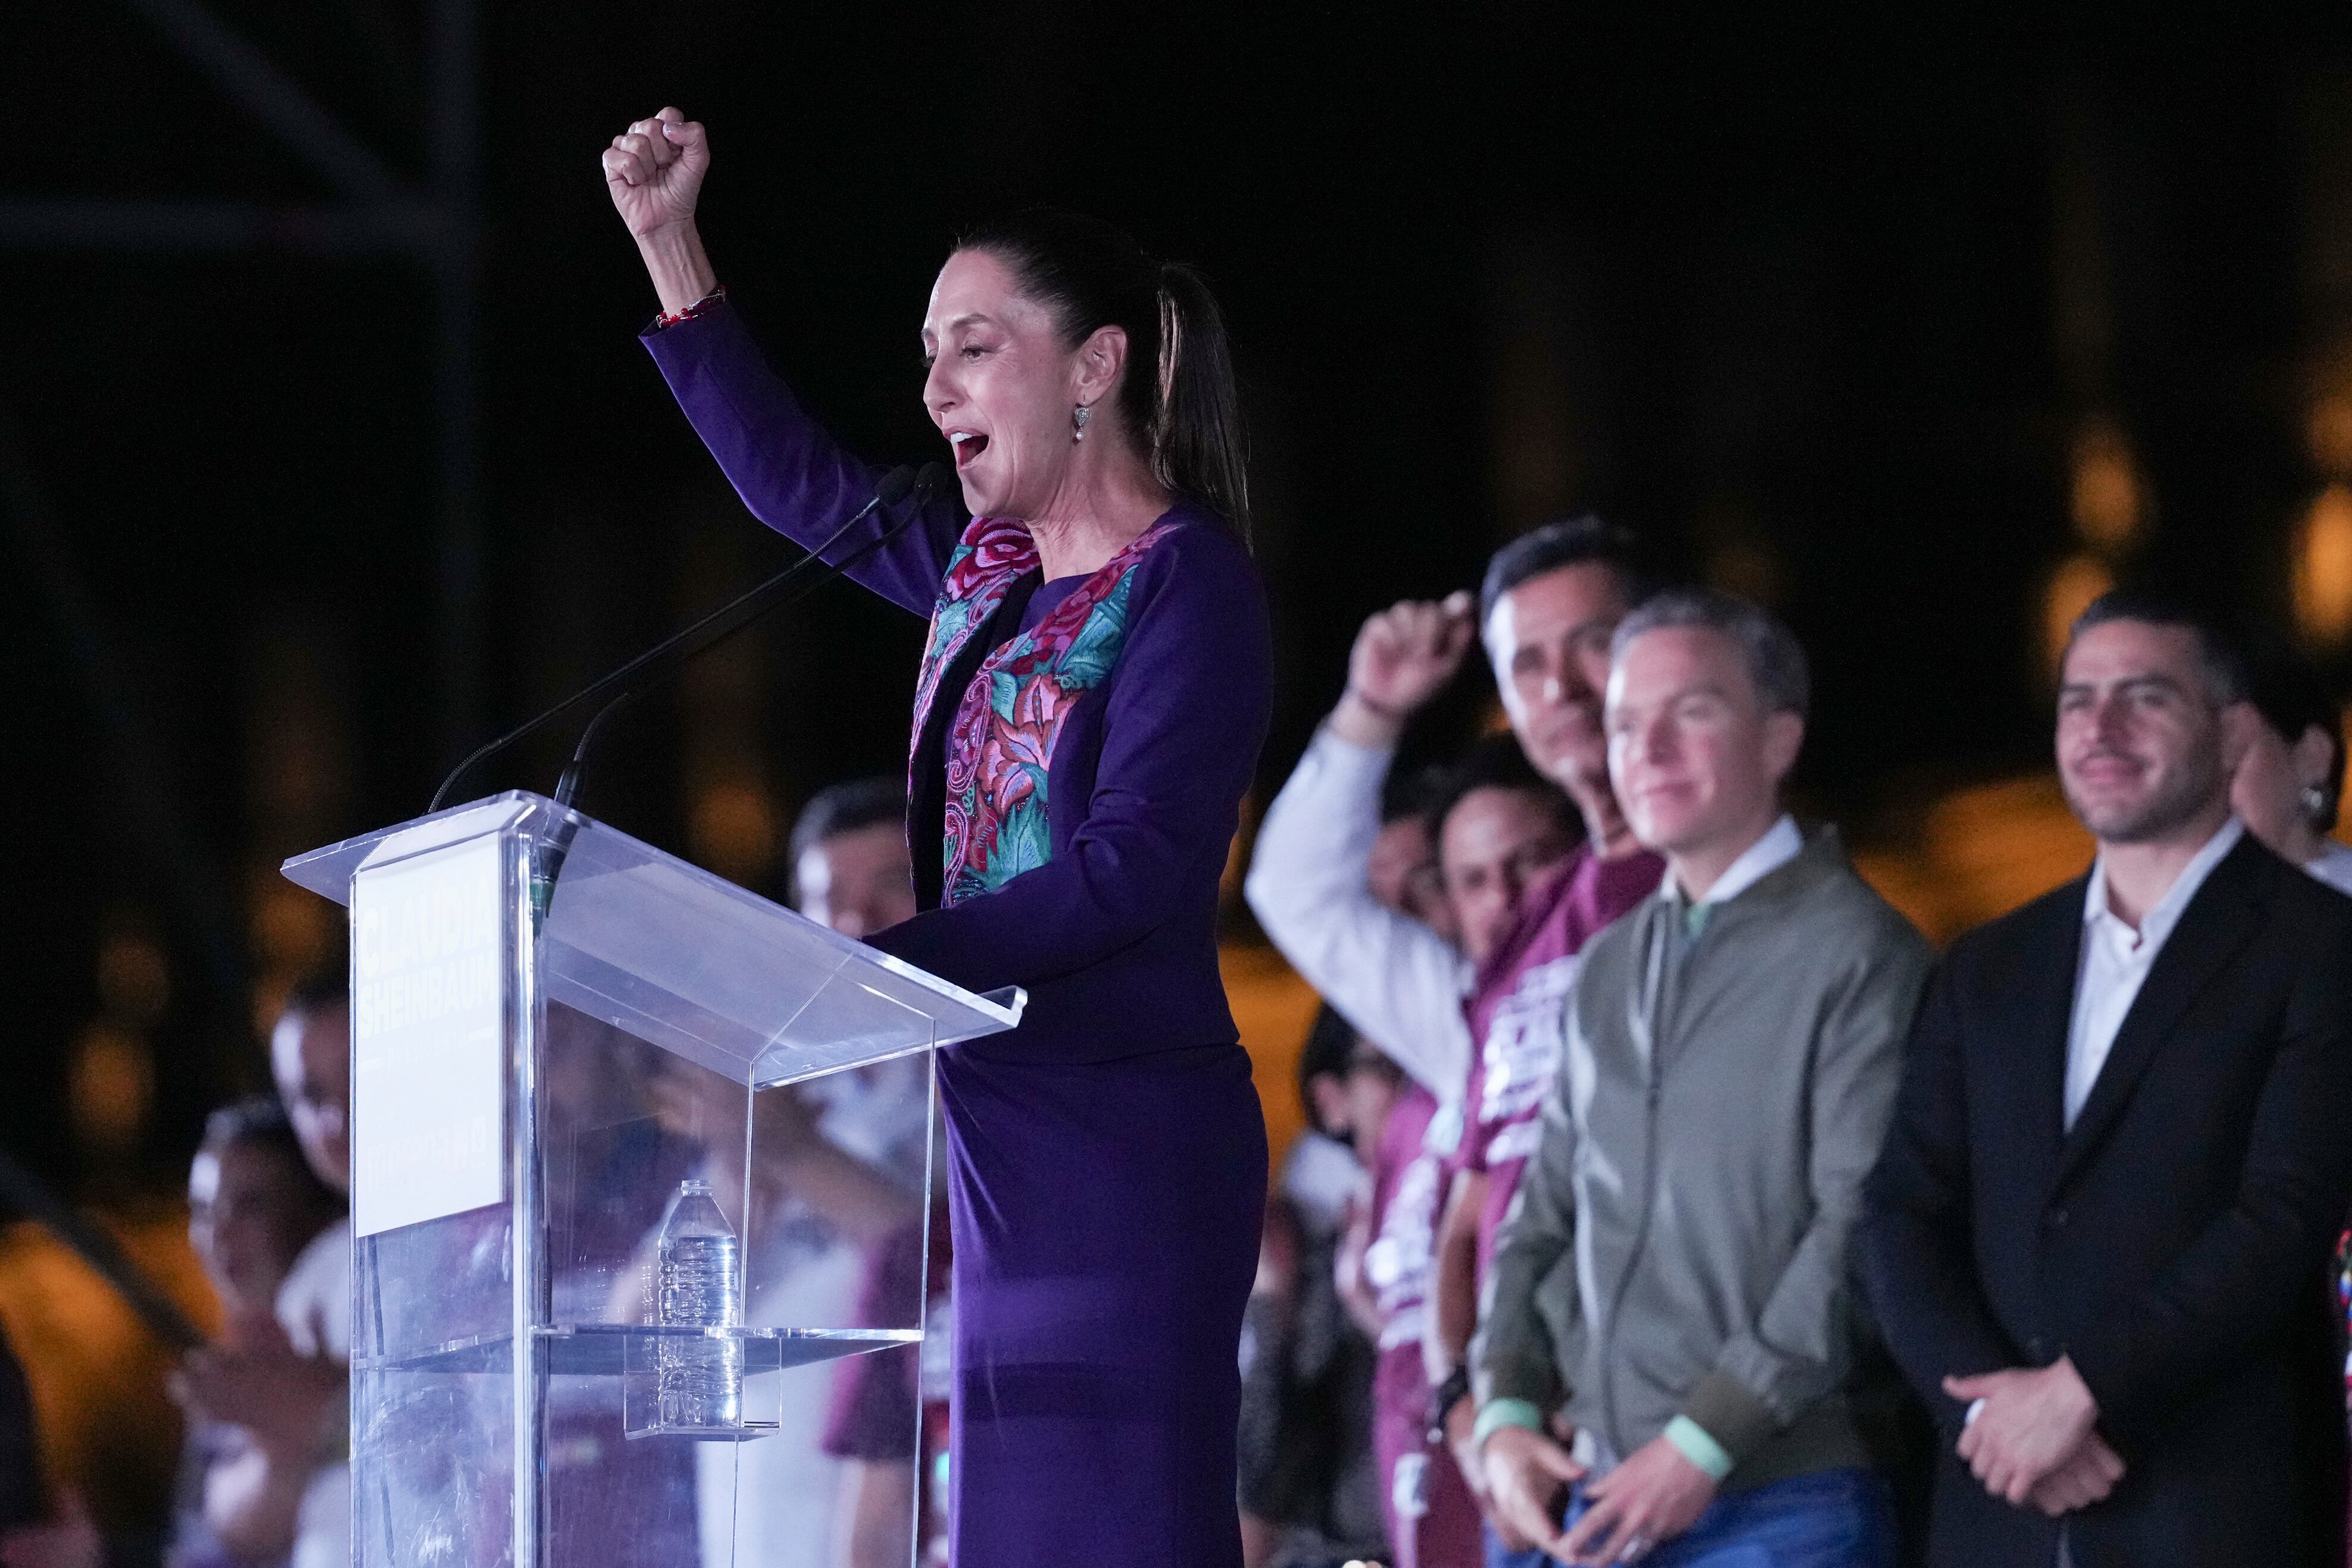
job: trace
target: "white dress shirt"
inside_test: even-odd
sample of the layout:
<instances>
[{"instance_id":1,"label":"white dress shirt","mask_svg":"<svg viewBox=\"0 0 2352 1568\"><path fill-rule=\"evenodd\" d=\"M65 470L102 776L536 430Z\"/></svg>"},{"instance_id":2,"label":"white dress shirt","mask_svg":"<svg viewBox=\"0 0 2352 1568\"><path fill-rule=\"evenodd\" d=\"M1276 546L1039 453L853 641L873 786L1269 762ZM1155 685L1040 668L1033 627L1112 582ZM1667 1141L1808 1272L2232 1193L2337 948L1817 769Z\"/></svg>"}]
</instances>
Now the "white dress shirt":
<instances>
[{"instance_id":1,"label":"white dress shirt","mask_svg":"<svg viewBox=\"0 0 2352 1568\"><path fill-rule=\"evenodd\" d=\"M1463 1005L1475 972L1454 948L1423 922L1382 906L1369 890L1371 847L1380 831L1380 796L1394 752L1349 743L1326 729L1319 731L1262 821L1244 891L1267 936L1295 968L1350 1024L1444 1104L1458 1103L1467 1079L1473 1045Z\"/></svg>"},{"instance_id":2,"label":"white dress shirt","mask_svg":"<svg viewBox=\"0 0 2352 1568\"><path fill-rule=\"evenodd\" d=\"M2063 1095L2063 1124L2070 1131L2107 1059L2119 1028L2180 916L2215 865L2234 847L2244 833L2243 824L2232 815L2189 863L2159 900L2145 913L2137 931L2109 910L2104 854L2095 865L2087 888L2077 978L2068 1038Z\"/></svg>"},{"instance_id":3,"label":"white dress shirt","mask_svg":"<svg viewBox=\"0 0 2352 1568\"><path fill-rule=\"evenodd\" d=\"M1803 850L1802 836L1792 817L1784 812L1762 836L1727 867L1696 904L1702 910L1727 902L1793 859ZM1676 901L1686 901L1676 879L1669 874L1663 888Z\"/></svg>"},{"instance_id":4,"label":"white dress shirt","mask_svg":"<svg viewBox=\"0 0 2352 1568\"><path fill-rule=\"evenodd\" d=\"M2305 868L2309 875L2339 891L2352 895L2352 847L2333 840L2325 841L2319 855L2305 865Z\"/></svg>"}]
</instances>

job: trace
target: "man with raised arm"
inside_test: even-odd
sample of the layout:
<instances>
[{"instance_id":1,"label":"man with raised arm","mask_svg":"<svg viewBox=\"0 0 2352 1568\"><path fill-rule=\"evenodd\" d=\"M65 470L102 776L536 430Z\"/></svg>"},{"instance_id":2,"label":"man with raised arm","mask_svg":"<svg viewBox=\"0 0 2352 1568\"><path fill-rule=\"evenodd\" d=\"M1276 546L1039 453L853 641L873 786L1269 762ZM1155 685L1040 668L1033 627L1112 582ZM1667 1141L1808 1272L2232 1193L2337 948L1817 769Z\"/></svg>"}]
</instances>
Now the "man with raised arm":
<instances>
[{"instance_id":1,"label":"man with raised arm","mask_svg":"<svg viewBox=\"0 0 2352 1568\"><path fill-rule=\"evenodd\" d=\"M1569 1010L1563 1061L1544 1105L1535 1152L1496 1247L1475 1359L1484 1398L1475 1427L1496 1514L1545 1556L1582 1564L1653 1560L1679 1568L1891 1563L1893 1521L1844 1396L1859 1339L1848 1279L1848 1238L1895 1093L1901 1044L1930 963L1927 942L1855 876L1832 830L1801 831L1780 802L1804 733L1810 685L1803 653L1783 626L1756 607L1716 594L1679 591L1654 597L1617 628L1606 711L1611 773L1636 837L1667 858L1660 890L1587 947Z\"/></svg>"},{"instance_id":2,"label":"man with raised arm","mask_svg":"<svg viewBox=\"0 0 2352 1568\"><path fill-rule=\"evenodd\" d=\"M1464 1107L1441 1205L1425 1343L1433 1414L1475 1490L1480 1475L1469 1445L1474 1413L1464 1360L1475 1313L1477 1260L1486 1255L1531 1146L1528 1135L1559 1057L1560 1013L1584 942L1655 889L1664 862L1634 842L1611 787L1601 713L1612 632L1649 588L1633 536L1590 516L1549 523L1503 547L1490 562L1475 608L1465 593L1438 604L1403 604L1368 620L1350 658L1348 689L1265 818L1246 892L1276 944L1316 987L1442 1099ZM1513 851L1460 863L1447 875L1463 936L1458 952L1415 922L1382 910L1367 889L1367 858L1378 824L1381 789L1406 721L1454 676L1475 637L1484 643L1512 730L1530 763L1573 800L1585 828L1585 845L1542 863ZM1506 1531L1499 1546L1528 1544Z\"/></svg>"}]
</instances>

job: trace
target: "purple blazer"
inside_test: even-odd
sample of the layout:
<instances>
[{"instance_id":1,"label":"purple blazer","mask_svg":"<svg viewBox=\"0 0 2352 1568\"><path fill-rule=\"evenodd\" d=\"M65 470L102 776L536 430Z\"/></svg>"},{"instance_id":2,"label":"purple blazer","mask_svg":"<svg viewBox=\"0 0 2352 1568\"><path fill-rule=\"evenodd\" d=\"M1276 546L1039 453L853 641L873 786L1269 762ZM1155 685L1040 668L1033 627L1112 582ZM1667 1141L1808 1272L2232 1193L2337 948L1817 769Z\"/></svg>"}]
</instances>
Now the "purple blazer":
<instances>
[{"instance_id":1,"label":"purple blazer","mask_svg":"<svg viewBox=\"0 0 2352 1568\"><path fill-rule=\"evenodd\" d=\"M1004 1060L1088 1062L1237 1040L1217 967L1216 924L1220 881L1270 715L1270 640L1264 594L1245 545L1220 519L1182 501L1168 516L1173 527L1134 569L1127 637L1112 673L1076 703L1060 731L1047 773L1051 859L990 893L940 908L945 732L969 674L951 668L912 751L909 829L920 913L870 942L971 991L1018 984L1031 997L1022 1027L960 1048ZM689 419L755 517L807 547L814 547L870 499L882 471L844 451L803 409L726 304L643 339ZM948 560L968 520L954 500L935 496L898 538L849 570L858 582L914 614L938 608ZM1017 629L1020 595L966 647L971 665ZM870 519L828 553L837 559L875 536Z\"/></svg>"}]
</instances>

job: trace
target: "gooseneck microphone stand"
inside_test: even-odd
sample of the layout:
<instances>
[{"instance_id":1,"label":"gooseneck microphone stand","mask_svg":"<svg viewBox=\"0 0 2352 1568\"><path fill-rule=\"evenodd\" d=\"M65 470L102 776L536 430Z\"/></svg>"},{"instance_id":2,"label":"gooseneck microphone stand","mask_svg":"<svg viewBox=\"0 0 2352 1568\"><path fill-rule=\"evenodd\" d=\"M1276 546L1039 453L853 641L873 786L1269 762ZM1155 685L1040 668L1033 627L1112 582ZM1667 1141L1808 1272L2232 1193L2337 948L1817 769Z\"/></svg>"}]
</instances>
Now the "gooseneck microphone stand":
<instances>
[{"instance_id":1,"label":"gooseneck microphone stand","mask_svg":"<svg viewBox=\"0 0 2352 1568\"><path fill-rule=\"evenodd\" d=\"M641 653L520 725L479 747L451 770L433 796L428 812L438 812L456 784L478 763L536 732L561 717L600 697L625 698L640 683L656 679L800 595L786 595L814 567L824 566L824 554L875 510L894 508L914 492L929 493L945 473L939 464L930 464L919 474L907 466L891 469L877 485L876 496L810 553L652 647ZM827 583L908 525L902 519L805 585L810 590ZM576 784L572 769L564 776ZM570 795L558 796L568 805Z\"/></svg>"},{"instance_id":2,"label":"gooseneck microphone stand","mask_svg":"<svg viewBox=\"0 0 2352 1568\"><path fill-rule=\"evenodd\" d=\"M917 472L904 466L892 470L878 483L875 498L801 560L469 755L452 771L434 797L432 808L437 810L456 782L472 766L596 697L608 699L585 725L552 798L564 811L533 863L530 894L534 919L543 921L576 826L568 810L576 799L590 752L607 723L637 696L773 611L796 603L825 586L911 526L922 512L918 504L834 563L824 555L862 521L880 510L885 515L908 499L926 500L947 479L945 468L934 461Z\"/></svg>"}]
</instances>

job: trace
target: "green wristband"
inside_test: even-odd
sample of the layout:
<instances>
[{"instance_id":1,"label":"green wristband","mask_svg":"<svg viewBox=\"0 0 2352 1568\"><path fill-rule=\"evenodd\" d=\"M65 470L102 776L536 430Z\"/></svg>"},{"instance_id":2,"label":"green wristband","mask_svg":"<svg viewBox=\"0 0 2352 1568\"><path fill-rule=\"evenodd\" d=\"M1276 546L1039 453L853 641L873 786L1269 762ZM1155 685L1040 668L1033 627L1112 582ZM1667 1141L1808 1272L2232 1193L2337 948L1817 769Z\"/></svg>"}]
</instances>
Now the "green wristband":
<instances>
[{"instance_id":1,"label":"green wristband","mask_svg":"<svg viewBox=\"0 0 2352 1568\"><path fill-rule=\"evenodd\" d=\"M1506 1426L1519 1427L1540 1432L1544 1426L1542 1412L1530 1401L1508 1397L1491 1399L1480 1409L1473 1429L1473 1449L1479 1448L1493 1432Z\"/></svg>"},{"instance_id":2,"label":"green wristband","mask_svg":"<svg viewBox=\"0 0 2352 1568\"><path fill-rule=\"evenodd\" d=\"M1735 1468L1731 1457L1711 1435L1688 1416L1677 1415L1665 1426L1662 1436L1695 1466L1720 1484Z\"/></svg>"}]
</instances>

